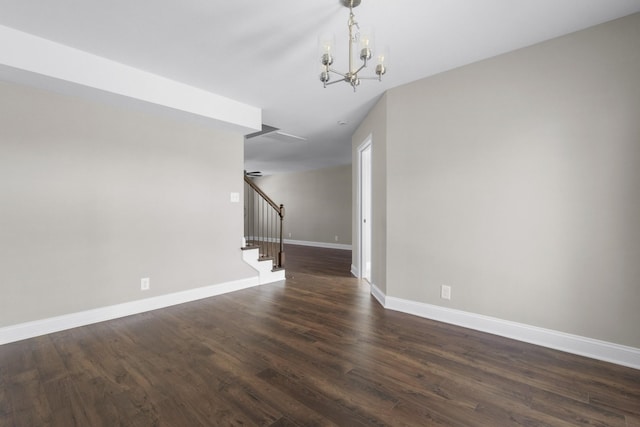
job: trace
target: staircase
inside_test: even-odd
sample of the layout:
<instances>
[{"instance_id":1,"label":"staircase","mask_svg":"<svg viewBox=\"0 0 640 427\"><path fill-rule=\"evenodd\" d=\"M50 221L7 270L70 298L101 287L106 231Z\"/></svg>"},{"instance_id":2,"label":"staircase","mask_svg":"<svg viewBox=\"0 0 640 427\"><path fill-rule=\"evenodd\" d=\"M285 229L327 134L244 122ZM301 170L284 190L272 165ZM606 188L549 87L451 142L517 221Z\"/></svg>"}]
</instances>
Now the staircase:
<instances>
[{"instance_id":1,"label":"staircase","mask_svg":"<svg viewBox=\"0 0 640 427\"><path fill-rule=\"evenodd\" d=\"M283 236L283 223L285 210L282 204L278 205L259 188L252 179L245 175L245 192L244 221L243 260L253 267L258 272L260 285L285 279Z\"/></svg>"}]
</instances>

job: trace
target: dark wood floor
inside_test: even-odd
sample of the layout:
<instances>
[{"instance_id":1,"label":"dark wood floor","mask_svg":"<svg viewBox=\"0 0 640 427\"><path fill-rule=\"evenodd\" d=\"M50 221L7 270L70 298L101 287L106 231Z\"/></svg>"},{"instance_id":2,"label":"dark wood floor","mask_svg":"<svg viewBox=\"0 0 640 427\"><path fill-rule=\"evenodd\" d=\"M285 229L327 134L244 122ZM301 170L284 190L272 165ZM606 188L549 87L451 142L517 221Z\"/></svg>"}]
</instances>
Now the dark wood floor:
<instances>
[{"instance_id":1,"label":"dark wood floor","mask_svg":"<svg viewBox=\"0 0 640 427\"><path fill-rule=\"evenodd\" d=\"M287 246L287 281L0 346L0 426L269 426L359 425L552 426L578 425L640 427L640 371L604 363L382 309L370 295L366 286L349 276L350 252Z\"/></svg>"}]
</instances>

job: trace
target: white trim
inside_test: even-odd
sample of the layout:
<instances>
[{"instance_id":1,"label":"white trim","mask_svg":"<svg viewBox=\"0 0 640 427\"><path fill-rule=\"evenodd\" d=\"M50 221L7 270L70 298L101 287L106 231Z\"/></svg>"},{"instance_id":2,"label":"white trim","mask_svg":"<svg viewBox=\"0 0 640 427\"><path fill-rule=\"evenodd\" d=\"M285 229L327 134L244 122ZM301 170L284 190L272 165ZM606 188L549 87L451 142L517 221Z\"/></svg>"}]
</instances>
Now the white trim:
<instances>
[{"instance_id":1,"label":"white trim","mask_svg":"<svg viewBox=\"0 0 640 427\"><path fill-rule=\"evenodd\" d=\"M328 243L323 242L303 241L293 240L287 239L283 239L284 244L288 244L306 246L335 249L346 250L352 250L352 245L348 244Z\"/></svg>"},{"instance_id":2,"label":"white trim","mask_svg":"<svg viewBox=\"0 0 640 427\"><path fill-rule=\"evenodd\" d=\"M419 302L386 296L376 287L372 286L372 293L382 306L388 309L459 326L493 334L562 351L637 369L640 369L640 349L566 333L509 321L487 316Z\"/></svg>"},{"instance_id":3,"label":"white trim","mask_svg":"<svg viewBox=\"0 0 640 427\"><path fill-rule=\"evenodd\" d=\"M246 133L261 128L262 112L260 108L252 106L173 80L30 34L0 25L0 43L12 49L0 49L0 75L6 79L43 87L73 94L81 93L101 98L106 94L114 94L122 101L138 100L154 111L168 109L186 113L190 116L211 120L218 125ZM87 91L88 87L96 90Z\"/></svg>"},{"instance_id":4,"label":"white trim","mask_svg":"<svg viewBox=\"0 0 640 427\"><path fill-rule=\"evenodd\" d=\"M360 278L359 271L357 267L353 264L351 264L351 267L350 272L354 277L359 278Z\"/></svg>"},{"instance_id":5,"label":"white trim","mask_svg":"<svg viewBox=\"0 0 640 427\"><path fill-rule=\"evenodd\" d=\"M254 277L163 295L100 308L23 323L0 328L0 345L87 325L167 307L245 289L259 285L259 278Z\"/></svg>"},{"instance_id":6,"label":"white trim","mask_svg":"<svg viewBox=\"0 0 640 427\"><path fill-rule=\"evenodd\" d=\"M357 171L356 204L357 209L356 216L356 220L358 224L356 228L357 238L356 238L358 253L356 270L358 274L357 278L362 279L364 270L362 244L362 226L363 222L362 213L362 152L372 146L373 142L373 136L371 133L357 146Z\"/></svg>"},{"instance_id":7,"label":"white trim","mask_svg":"<svg viewBox=\"0 0 640 427\"><path fill-rule=\"evenodd\" d=\"M376 285L372 284L371 285L371 293L374 297L383 307L387 308L386 300L386 296Z\"/></svg>"}]
</instances>

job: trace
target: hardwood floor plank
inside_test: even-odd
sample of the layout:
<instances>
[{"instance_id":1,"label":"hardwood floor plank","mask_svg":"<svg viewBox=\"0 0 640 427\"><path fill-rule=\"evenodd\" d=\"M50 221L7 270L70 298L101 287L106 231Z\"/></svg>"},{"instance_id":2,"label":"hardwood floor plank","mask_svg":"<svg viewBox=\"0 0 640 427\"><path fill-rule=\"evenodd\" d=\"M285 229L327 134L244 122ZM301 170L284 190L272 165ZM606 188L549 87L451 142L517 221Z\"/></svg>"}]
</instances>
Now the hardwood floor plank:
<instances>
[{"instance_id":1,"label":"hardwood floor plank","mask_svg":"<svg viewBox=\"0 0 640 427\"><path fill-rule=\"evenodd\" d=\"M610 426L625 427L626 423L624 415L596 407L587 403L581 402L551 393L547 392L539 392L534 395L532 402L531 407L537 411L554 416L559 419L578 425L603 426Z\"/></svg>"},{"instance_id":2,"label":"hardwood floor plank","mask_svg":"<svg viewBox=\"0 0 640 427\"><path fill-rule=\"evenodd\" d=\"M299 427L303 425L303 424L294 423L293 421L286 417L283 417L271 425L273 427Z\"/></svg>"},{"instance_id":3,"label":"hardwood floor plank","mask_svg":"<svg viewBox=\"0 0 640 427\"><path fill-rule=\"evenodd\" d=\"M384 424L361 410L361 408L351 404L347 401L335 399L326 394L326 390L319 390L299 380L283 375L273 369L269 368L258 374L258 377L283 391L288 395L294 397L298 401L312 410L321 414L326 418L339 425L359 426L378 425L384 425Z\"/></svg>"},{"instance_id":4,"label":"hardwood floor plank","mask_svg":"<svg viewBox=\"0 0 640 427\"><path fill-rule=\"evenodd\" d=\"M8 399L8 405L13 414L16 424L33 425L44 424L48 418L50 412L50 408L42 387L37 369L33 369L23 371L14 376L10 376L6 382L6 395Z\"/></svg>"},{"instance_id":5,"label":"hardwood floor plank","mask_svg":"<svg viewBox=\"0 0 640 427\"><path fill-rule=\"evenodd\" d=\"M350 276L350 251L287 246L287 280L283 281L19 342L0 346L0 426L237 426L512 426L640 426L640 371L387 310L372 297L367 284Z\"/></svg>"},{"instance_id":6,"label":"hardwood floor plank","mask_svg":"<svg viewBox=\"0 0 640 427\"><path fill-rule=\"evenodd\" d=\"M82 395L85 391L83 389L88 385L78 380L77 377L68 376L63 378L53 380L45 384L45 389L43 395L45 395L51 408L51 424L57 426L70 426L91 425L89 414L100 410L100 408L88 407L83 404ZM48 425L48 423L33 425ZM102 424L106 420L102 420Z\"/></svg>"},{"instance_id":7,"label":"hardwood floor plank","mask_svg":"<svg viewBox=\"0 0 640 427\"><path fill-rule=\"evenodd\" d=\"M640 417L636 417L631 415L627 415L629 416L626 416L626 427L640 427Z\"/></svg>"}]
</instances>

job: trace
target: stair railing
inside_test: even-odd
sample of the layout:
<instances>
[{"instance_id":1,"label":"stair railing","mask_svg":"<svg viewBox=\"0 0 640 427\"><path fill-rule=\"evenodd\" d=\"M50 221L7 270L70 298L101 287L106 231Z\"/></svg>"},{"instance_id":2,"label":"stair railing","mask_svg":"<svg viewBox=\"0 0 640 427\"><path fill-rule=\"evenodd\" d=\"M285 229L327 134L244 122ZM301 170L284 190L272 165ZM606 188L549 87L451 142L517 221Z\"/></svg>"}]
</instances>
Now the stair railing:
<instances>
[{"instance_id":1,"label":"stair railing","mask_svg":"<svg viewBox=\"0 0 640 427\"><path fill-rule=\"evenodd\" d=\"M284 268L285 255L283 241L283 222L285 213L285 209L282 204L278 205L257 186L254 181L245 175L244 179L245 183L245 221L244 221L246 245L249 247L259 247L260 259L272 259L274 268Z\"/></svg>"}]
</instances>

